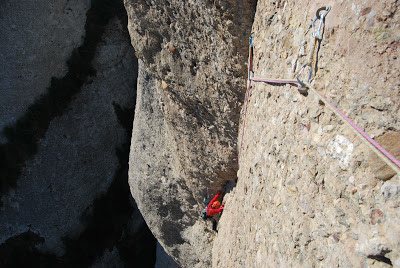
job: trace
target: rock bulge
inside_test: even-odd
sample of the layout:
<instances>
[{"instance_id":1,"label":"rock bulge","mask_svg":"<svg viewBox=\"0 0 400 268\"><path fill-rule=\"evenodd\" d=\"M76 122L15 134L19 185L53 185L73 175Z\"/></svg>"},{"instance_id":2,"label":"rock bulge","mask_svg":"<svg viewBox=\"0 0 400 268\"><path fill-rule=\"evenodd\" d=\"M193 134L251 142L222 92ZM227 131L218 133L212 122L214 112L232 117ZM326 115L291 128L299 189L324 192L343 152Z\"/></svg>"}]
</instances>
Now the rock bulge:
<instances>
[{"instance_id":1,"label":"rock bulge","mask_svg":"<svg viewBox=\"0 0 400 268\"><path fill-rule=\"evenodd\" d=\"M132 193L149 226L165 249L170 254L185 267L210 265L211 239L203 233L204 227L199 218L203 197L215 193L228 181L236 178L237 165L236 148L239 113L245 85L247 43L256 1L126 1L125 3L128 14L131 40L140 61L138 96L130 160L130 183Z\"/></svg>"}]
</instances>

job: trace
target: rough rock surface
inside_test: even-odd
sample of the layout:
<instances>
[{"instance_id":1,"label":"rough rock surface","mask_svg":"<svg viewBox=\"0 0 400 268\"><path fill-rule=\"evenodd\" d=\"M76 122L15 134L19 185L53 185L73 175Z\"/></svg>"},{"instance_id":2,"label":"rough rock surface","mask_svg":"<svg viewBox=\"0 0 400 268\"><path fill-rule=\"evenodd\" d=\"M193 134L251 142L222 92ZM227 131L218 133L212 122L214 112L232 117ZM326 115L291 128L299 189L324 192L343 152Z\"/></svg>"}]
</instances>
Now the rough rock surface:
<instances>
[{"instance_id":1,"label":"rough rock surface","mask_svg":"<svg viewBox=\"0 0 400 268\"><path fill-rule=\"evenodd\" d=\"M211 264L211 234L204 234L205 227L199 218L203 197L221 190L226 181L235 179L237 169L236 146L240 107L244 91L246 69L245 65L248 41L255 5L254 0L229 1L143 0L137 1L125 0L129 21L128 25L132 43L140 61L138 84L138 95L131 146L129 179L132 193L148 225L166 251L184 267L203 267Z\"/></svg>"},{"instance_id":2,"label":"rough rock surface","mask_svg":"<svg viewBox=\"0 0 400 268\"><path fill-rule=\"evenodd\" d=\"M122 1L57 1L53 3L2 1L0 11L0 20L3 24L1 47L0 85L2 92L0 116L0 126L11 125L5 129L6 142L0 144L0 267L32 266L37 267L102 267L111 265L124 266L151 266L155 263L156 242L147 227L130 194L127 181L129 146L136 95L137 61L128 35L126 14Z\"/></svg>"},{"instance_id":3,"label":"rough rock surface","mask_svg":"<svg viewBox=\"0 0 400 268\"><path fill-rule=\"evenodd\" d=\"M1 87L0 110L0 131L6 126L15 122L38 97L46 92L52 77L63 77L68 70L66 63L74 48L78 47L82 41L85 31L85 14L90 7L90 1L68 0L62 0L52 1L50 5L48 1L19 1L5 0L1 2L0 15L0 22L2 26L0 44L0 83ZM4 138L0 132L0 142L4 142Z\"/></svg>"},{"instance_id":4,"label":"rough rock surface","mask_svg":"<svg viewBox=\"0 0 400 268\"><path fill-rule=\"evenodd\" d=\"M390 131L379 137L375 139L380 145L389 150L392 155L396 156L400 156L400 132ZM391 178L395 175L395 171L381 160L376 154L370 154L369 162L375 164L371 168L376 178L385 181Z\"/></svg>"},{"instance_id":5,"label":"rough rock surface","mask_svg":"<svg viewBox=\"0 0 400 268\"><path fill-rule=\"evenodd\" d=\"M59 254L63 253L64 244L60 238L67 235L73 237L80 233L85 226L80 223L79 219L83 211L90 207L94 199L101 193L107 190L114 177L119 165L115 152L115 148L122 145L126 134L124 129L119 123L112 102L127 108L134 105L136 74L134 52L127 41L126 37L114 29L122 28L117 18L111 23L103 44L99 47L97 56L94 63L98 72L92 83L85 86L70 107L68 112L52 121L44 139L40 140L38 152L34 158L27 161L21 177L18 182L17 188L12 190L2 198L4 205L1 209L0 243L17 233L25 232L29 229L39 233L46 239L45 247ZM115 81L125 81L120 85L116 85ZM117 87L119 94L114 94Z\"/></svg>"},{"instance_id":6,"label":"rough rock surface","mask_svg":"<svg viewBox=\"0 0 400 268\"><path fill-rule=\"evenodd\" d=\"M311 92L306 96L299 93L296 87L287 85L278 86L257 83L252 86L247 115L236 189L225 196L226 205L219 224L219 232L213 246L213 267L377 267L400 266L400 193L400 177L393 172L389 175L384 174L371 152L335 115L322 105ZM326 24L318 55L318 67L313 85L370 135L386 146L388 151L399 157L400 101L398 76L400 69L399 55L400 37L400 14L398 1L294 1L258 1L256 14L253 26L254 38L254 63L255 77L292 78L308 60L311 47L311 34L310 23L315 17L315 11L322 6L331 5L332 9L326 18Z\"/></svg>"}]
</instances>

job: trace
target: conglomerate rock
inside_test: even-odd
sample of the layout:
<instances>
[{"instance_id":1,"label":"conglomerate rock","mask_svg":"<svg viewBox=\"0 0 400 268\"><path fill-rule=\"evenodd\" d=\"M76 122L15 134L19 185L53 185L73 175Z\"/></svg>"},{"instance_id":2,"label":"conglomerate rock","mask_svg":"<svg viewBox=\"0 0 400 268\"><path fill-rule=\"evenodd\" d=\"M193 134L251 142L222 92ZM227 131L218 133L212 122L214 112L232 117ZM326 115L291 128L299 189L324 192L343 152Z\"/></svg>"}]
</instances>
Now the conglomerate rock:
<instances>
[{"instance_id":1,"label":"conglomerate rock","mask_svg":"<svg viewBox=\"0 0 400 268\"><path fill-rule=\"evenodd\" d=\"M400 266L400 177L392 170L386 170L372 151L309 91L307 96L300 94L295 86L253 83L248 107L236 189L225 196L226 205L219 224L219 232L213 246L213 267L379 267ZM257 3L257 10L252 30L254 34L254 65L255 77L293 78L310 56L312 44L310 25L318 8L329 5L332 9L326 18L322 41L318 47L318 66L313 86L357 124L399 159L400 104L399 79L400 14L398 1L263 1Z\"/></svg>"},{"instance_id":2,"label":"conglomerate rock","mask_svg":"<svg viewBox=\"0 0 400 268\"><path fill-rule=\"evenodd\" d=\"M213 194L222 189L227 180L236 180L237 162L236 149L239 115L245 84L248 37L254 13L255 0L228 1L168 0L125 0L129 21L128 26L132 43L141 62L139 68L138 96L132 137L129 176L132 193L148 225L166 251L184 267L211 265L211 234L204 233L204 226L199 217L203 205L201 201L208 193Z\"/></svg>"}]
</instances>

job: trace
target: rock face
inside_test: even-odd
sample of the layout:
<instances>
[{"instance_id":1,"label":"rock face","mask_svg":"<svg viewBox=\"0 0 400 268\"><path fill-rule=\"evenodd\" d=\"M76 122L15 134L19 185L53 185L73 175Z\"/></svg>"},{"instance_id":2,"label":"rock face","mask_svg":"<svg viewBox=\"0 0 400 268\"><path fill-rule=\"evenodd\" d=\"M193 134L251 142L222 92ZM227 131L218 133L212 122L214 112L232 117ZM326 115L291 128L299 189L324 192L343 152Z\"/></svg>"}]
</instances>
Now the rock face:
<instances>
[{"instance_id":1,"label":"rock face","mask_svg":"<svg viewBox=\"0 0 400 268\"><path fill-rule=\"evenodd\" d=\"M370 154L368 161L375 164L371 168L377 179L385 181L392 178L395 174L395 171L381 160L376 154ZM390 131L379 137L375 140L382 146L390 150L391 154L398 157L400 154L400 132Z\"/></svg>"},{"instance_id":2,"label":"rock face","mask_svg":"<svg viewBox=\"0 0 400 268\"><path fill-rule=\"evenodd\" d=\"M200 203L207 192L213 194L220 190L228 180L235 180L237 167L236 148L239 114L245 83L248 37L254 13L255 1L184 1L180 0L160 1L135 1L125 0L129 21L128 26L132 43L139 59L138 96L133 130L129 177L132 193L148 225L166 251L184 267L203 267L211 264L211 234L204 234L205 225L198 218L204 204Z\"/></svg>"},{"instance_id":3,"label":"rock face","mask_svg":"<svg viewBox=\"0 0 400 268\"><path fill-rule=\"evenodd\" d=\"M61 240L62 236L74 236L80 233L84 227L79 220L83 212L90 207L94 199L101 193L106 191L112 182L119 165L119 161L115 154L115 148L122 145L126 134L124 128L119 124L112 102L124 107L134 106L135 70L130 66L136 66L134 52L125 38L113 30L121 26L119 20L114 20L109 27L105 43L99 48L97 57L94 62L98 73L91 83L82 88L82 92L73 102L66 113L51 122L44 139L40 141L37 155L26 162L22 175L18 182L18 187L2 198L4 205L1 209L2 224L0 230L2 243L14 234L30 228L41 234L46 240L46 247L59 254L63 253L64 246ZM118 94L115 94L115 81L128 76L130 80L125 80L124 87L119 87ZM110 142L111 137L115 144ZM117 45L119 49L112 47Z\"/></svg>"},{"instance_id":4,"label":"rock face","mask_svg":"<svg viewBox=\"0 0 400 268\"><path fill-rule=\"evenodd\" d=\"M86 266L104 267L110 264L122 266L153 266L155 261L156 242L143 220L130 194L127 181L129 146L136 95L137 69L137 60L129 39L125 10L122 1L111 3L99 0L90 2L57 1L49 5L37 1L33 4L8 1L2 3L0 19L3 24L7 38L2 38L1 45L1 126L8 125L4 130L5 143L0 144L1 205L0 210L0 267L32 266L49 266L53 267Z\"/></svg>"},{"instance_id":5,"label":"rock face","mask_svg":"<svg viewBox=\"0 0 400 268\"><path fill-rule=\"evenodd\" d=\"M220 228L213 246L213 267L251 266L260 267L338 266L342 267L375 266L379 267L400 266L399 214L400 196L400 177L391 171L387 174L366 146L331 112L319 102L311 91L305 96L299 93L296 87L287 85L278 86L256 83L252 87L248 109L237 185L233 191L225 196L226 205L219 224ZM325 5L331 5L332 9L326 18L323 37L318 54L318 66L313 85L318 90L370 135L386 146L387 150L398 157L400 106L398 76L400 65L398 52L400 32L398 25L400 17L398 1L313 1L291 1L258 1L256 14L252 30L254 34L254 63L255 77L292 78L309 59L311 48L311 36L310 21L314 19L316 10Z\"/></svg>"},{"instance_id":6,"label":"rock face","mask_svg":"<svg viewBox=\"0 0 400 268\"><path fill-rule=\"evenodd\" d=\"M12 124L25 113L26 108L46 92L52 77L62 77L67 73L68 68L66 63L71 54L73 49L79 46L83 40L85 28L86 13L90 7L90 1L66 0L53 1L50 6L47 1L17 1L6 0L1 2L0 17L0 22L3 26L0 44L1 57L0 72L1 97L0 102L0 131L7 125ZM0 133L0 142L5 142L5 137Z\"/></svg>"},{"instance_id":7,"label":"rock face","mask_svg":"<svg viewBox=\"0 0 400 268\"><path fill-rule=\"evenodd\" d=\"M317 63L311 84L395 156L399 157L400 109L399 82L400 13L398 1L324 1L188 0L125 0L132 49L127 38L122 3L104 0L82 1L59 0L52 3L4 0L0 12L5 37L0 40L1 61L0 138L0 266L42 265L53 266L154 266L156 242L137 210L126 185L128 148L136 90L136 54L139 59L138 89L129 160L129 178L130 190L152 232L160 242L158 266L178 266L161 252L163 247L182 267L289 266L400 266L400 177L387 167L310 92L301 95L294 86L253 83L251 91L244 135L239 130L240 112L246 87L248 36L254 32L254 68L256 77L293 78L310 57L312 43L310 21L315 18L315 11L323 5L331 5L332 10L327 16L322 40L317 46ZM219 223L218 236L199 218L203 197L209 197L237 181L237 186L225 196L225 209Z\"/></svg>"}]
</instances>

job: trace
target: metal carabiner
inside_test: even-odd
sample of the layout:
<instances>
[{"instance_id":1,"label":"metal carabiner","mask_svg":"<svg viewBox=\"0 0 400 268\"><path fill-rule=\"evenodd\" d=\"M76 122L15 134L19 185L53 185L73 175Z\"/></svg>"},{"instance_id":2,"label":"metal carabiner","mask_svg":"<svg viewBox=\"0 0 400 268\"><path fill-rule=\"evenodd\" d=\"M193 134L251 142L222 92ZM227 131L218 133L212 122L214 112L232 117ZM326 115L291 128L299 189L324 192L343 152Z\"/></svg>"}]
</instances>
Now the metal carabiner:
<instances>
[{"instance_id":1,"label":"metal carabiner","mask_svg":"<svg viewBox=\"0 0 400 268\"><path fill-rule=\"evenodd\" d=\"M313 20L312 25L312 31L313 43L312 48L310 53L310 57L308 62L302 66L296 77L296 79L300 82L299 77L306 67L310 67L310 69L308 75L308 80L307 78L308 83L310 83L312 74L315 50L317 46L318 40L321 40L322 38L320 35L321 28L324 21L324 19L329 12L331 8L330 6L326 6L328 7L323 7L319 8L316 12L316 18ZM321 20L320 21L317 32L315 29L315 24L317 20ZM324 13L320 14L322 11L326 11ZM304 83L299 83L303 86L304 86Z\"/></svg>"},{"instance_id":2,"label":"metal carabiner","mask_svg":"<svg viewBox=\"0 0 400 268\"><path fill-rule=\"evenodd\" d=\"M316 18L313 20L312 25L312 36L315 38L320 40L321 39L320 34L322 24L324 21L325 16L328 14L331 8L332 7L328 6L326 7L322 7L317 10L316 14ZM321 20L320 21L318 28L318 30L319 31L315 32L315 28L314 25L317 20ZM319 13L323 11L325 11L325 13L321 14Z\"/></svg>"},{"instance_id":3,"label":"metal carabiner","mask_svg":"<svg viewBox=\"0 0 400 268\"><path fill-rule=\"evenodd\" d=\"M254 77L253 64L253 45L254 33L251 33L250 38L249 50L248 69L248 78L250 81L251 77Z\"/></svg>"}]
</instances>

